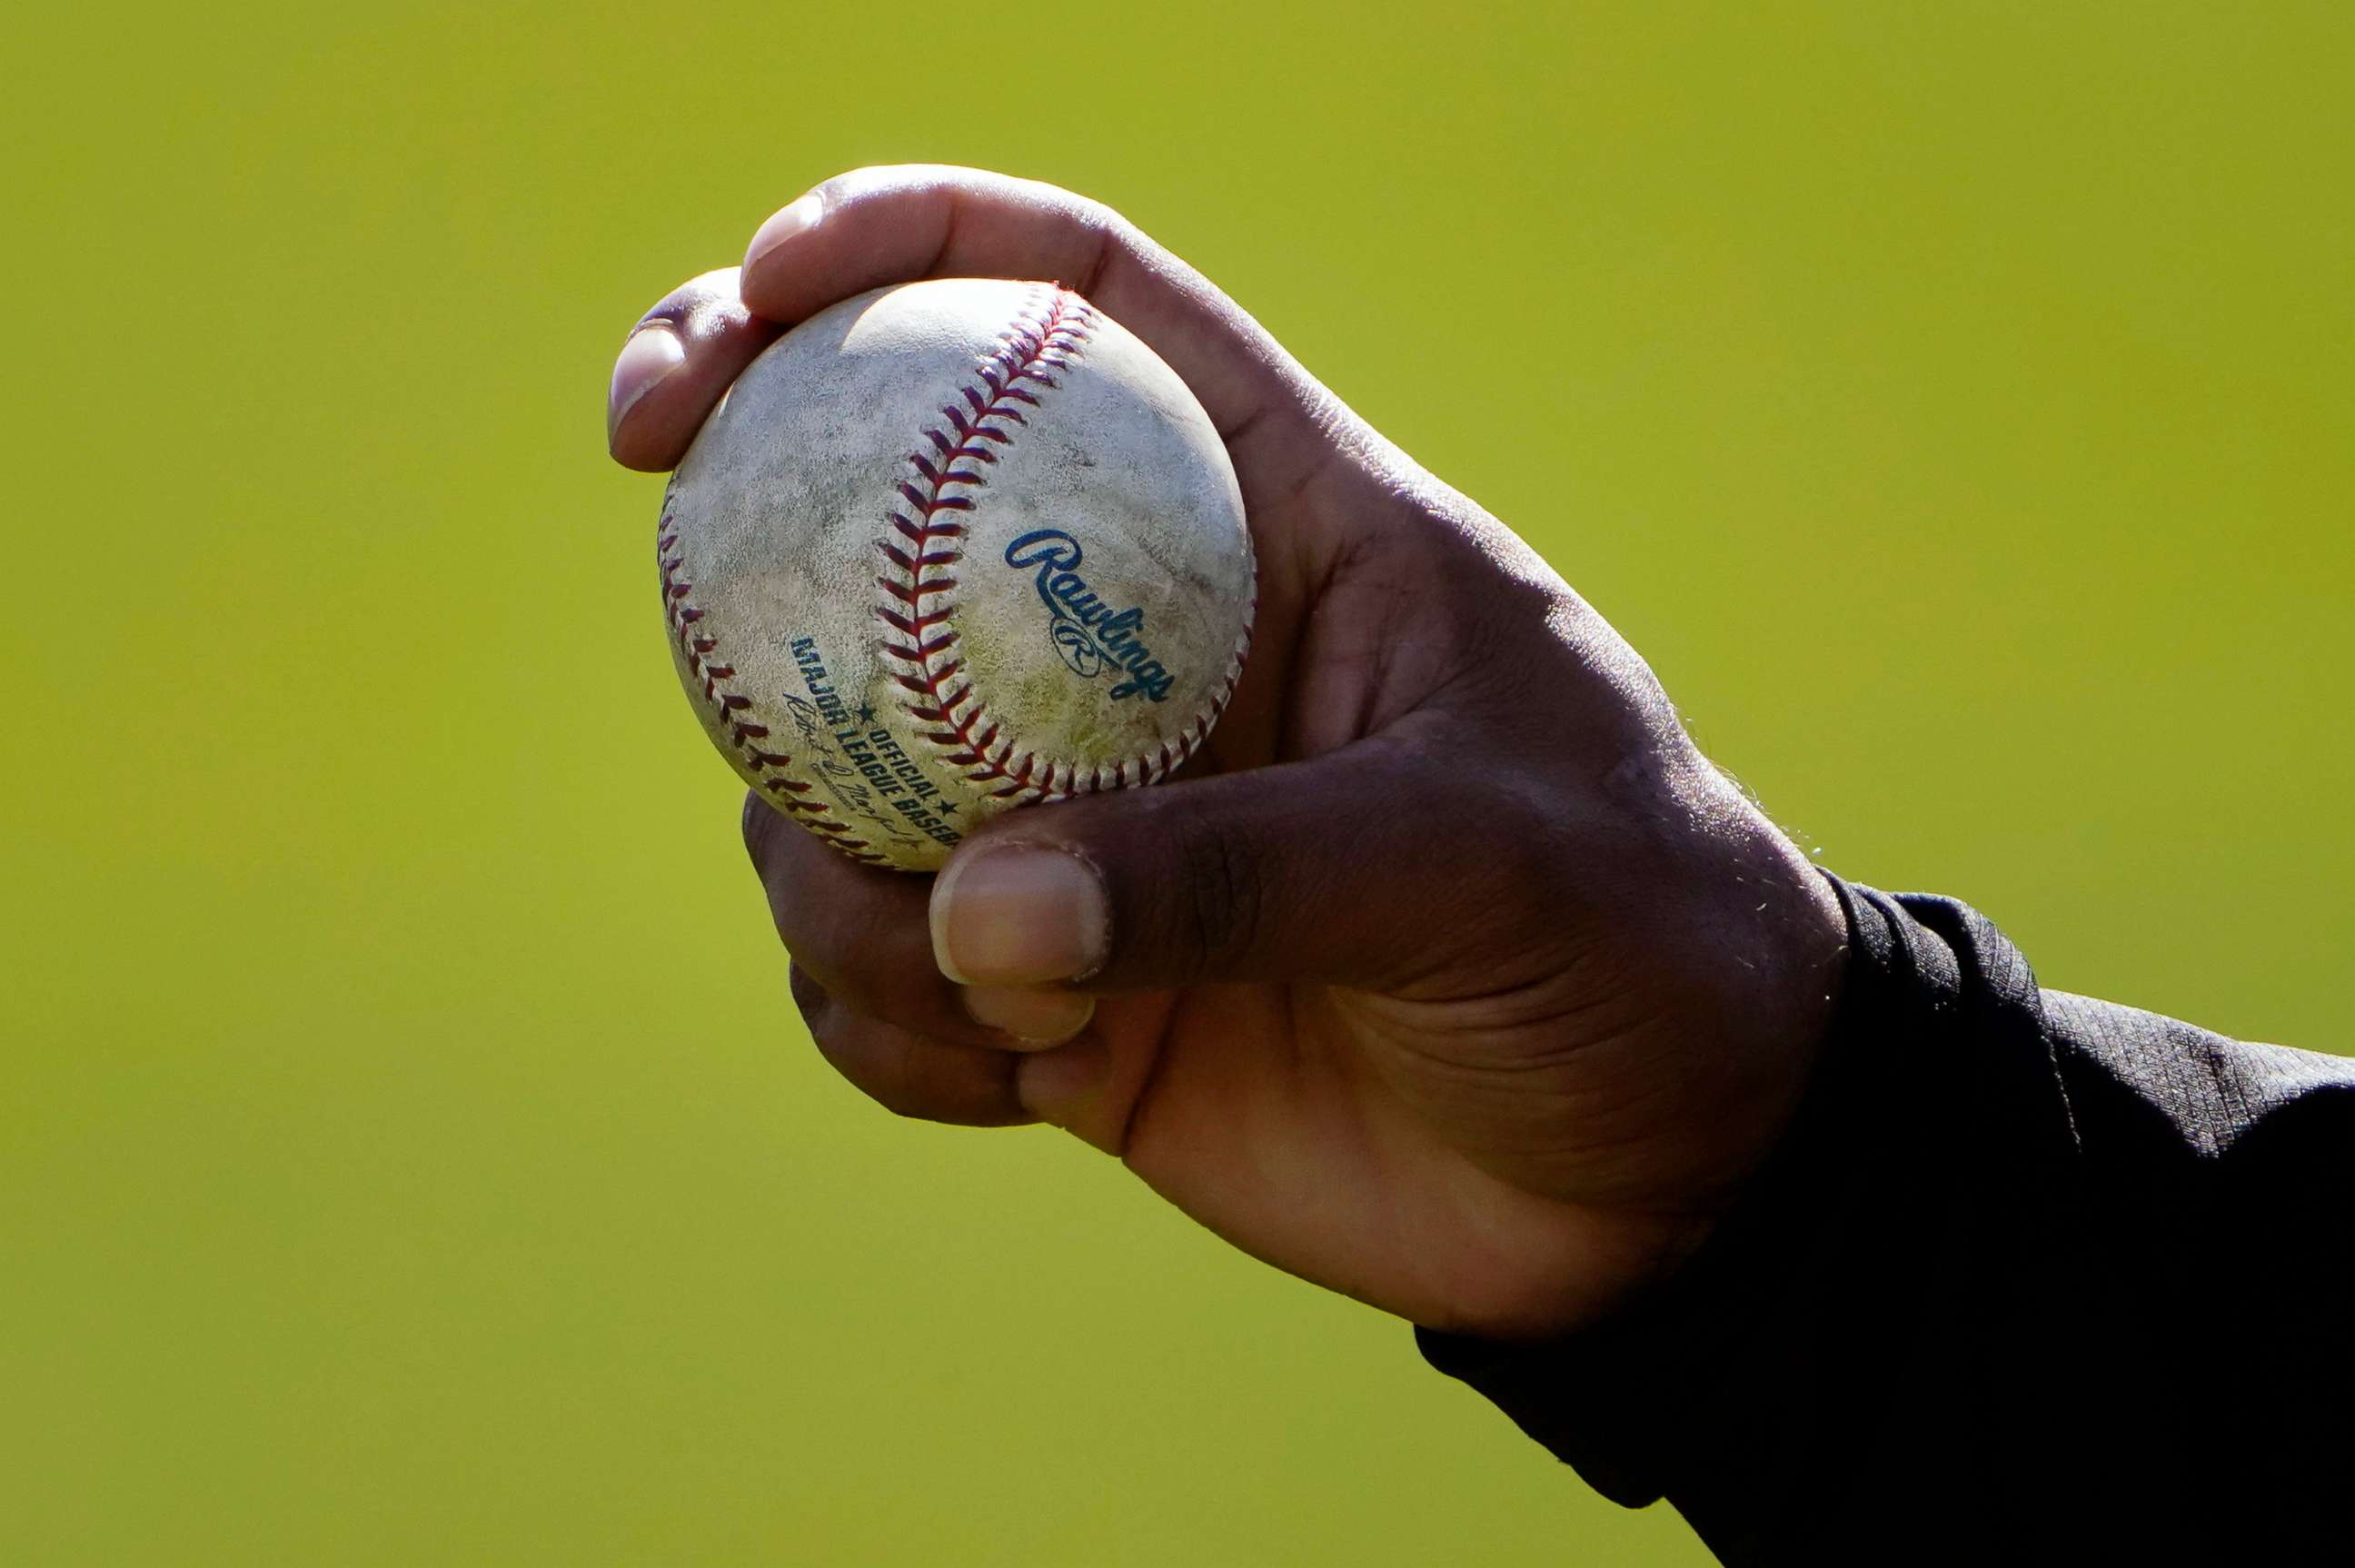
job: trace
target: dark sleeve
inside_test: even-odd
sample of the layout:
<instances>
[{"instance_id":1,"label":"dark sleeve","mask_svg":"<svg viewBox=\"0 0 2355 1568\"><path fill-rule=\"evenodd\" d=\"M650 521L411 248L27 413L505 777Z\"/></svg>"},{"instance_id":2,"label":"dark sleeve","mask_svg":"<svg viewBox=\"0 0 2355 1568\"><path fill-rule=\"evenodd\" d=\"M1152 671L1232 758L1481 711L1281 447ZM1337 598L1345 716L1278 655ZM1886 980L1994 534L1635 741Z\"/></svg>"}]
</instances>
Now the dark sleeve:
<instances>
[{"instance_id":1,"label":"dark sleeve","mask_svg":"<svg viewBox=\"0 0 2355 1568\"><path fill-rule=\"evenodd\" d=\"M2021 955L1979 914L1946 898L1886 894L1834 880L1849 918L1850 956L1834 1025L1792 1128L1732 1212L1672 1281L1613 1320L1541 1347L1506 1347L1418 1328L1429 1361L1479 1391L1604 1495L1629 1507L1668 1498L1726 1564L1948 1562L2295 1562L2350 1561L2355 1538L2355 1061L2229 1040L2150 1013L2038 988Z\"/></svg>"}]
</instances>

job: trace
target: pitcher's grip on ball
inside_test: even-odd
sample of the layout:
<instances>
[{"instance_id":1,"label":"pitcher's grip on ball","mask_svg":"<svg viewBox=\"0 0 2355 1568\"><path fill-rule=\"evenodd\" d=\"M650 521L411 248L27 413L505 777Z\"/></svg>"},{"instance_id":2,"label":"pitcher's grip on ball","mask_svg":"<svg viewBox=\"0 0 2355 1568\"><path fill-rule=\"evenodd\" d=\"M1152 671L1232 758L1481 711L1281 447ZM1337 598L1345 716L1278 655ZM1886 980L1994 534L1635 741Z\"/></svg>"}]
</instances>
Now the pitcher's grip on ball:
<instances>
[{"instance_id":1,"label":"pitcher's grip on ball","mask_svg":"<svg viewBox=\"0 0 2355 1568\"><path fill-rule=\"evenodd\" d=\"M974 824L1008 807L1159 781L1198 750L1231 696L1249 647L1256 590L1250 541L1232 465L1209 418L1175 373L1145 345L1077 294L1050 283L954 278L872 291L823 311L775 342L740 377L679 465L666 492L656 542L665 613L680 680L715 746L762 797L852 859L918 871L936 869Z\"/></svg>"}]
</instances>

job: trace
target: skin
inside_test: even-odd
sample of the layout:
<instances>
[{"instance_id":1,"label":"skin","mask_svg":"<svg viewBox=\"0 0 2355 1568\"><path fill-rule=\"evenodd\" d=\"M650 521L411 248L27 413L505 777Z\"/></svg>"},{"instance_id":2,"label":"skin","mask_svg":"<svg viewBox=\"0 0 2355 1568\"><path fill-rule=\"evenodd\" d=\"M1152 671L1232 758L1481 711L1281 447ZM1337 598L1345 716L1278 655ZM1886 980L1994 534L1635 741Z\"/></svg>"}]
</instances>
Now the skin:
<instances>
[{"instance_id":1,"label":"skin","mask_svg":"<svg viewBox=\"0 0 2355 1568\"><path fill-rule=\"evenodd\" d=\"M1171 784L1008 814L972 837L936 880L857 867L752 800L745 837L791 962L791 987L827 1061L899 1114L977 1126L1050 1122L1118 1158L1171 1203L1263 1261L1430 1328L1506 1340L1542 1339L1630 1309L1703 1242L1788 1124L1827 1027L1844 951L1839 905L1805 857L1697 751L1643 659L1517 536L1371 430L1209 283L1104 207L1046 186L961 168L865 169L826 183L762 227L743 266L698 277L648 311L618 365L608 419L613 456L643 471L673 466L731 379L785 326L857 291L933 275L1060 279L1151 344L1197 391L1234 457L1261 563L1258 638L1241 688L1201 756Z\"/></svg>"}]
</instances>

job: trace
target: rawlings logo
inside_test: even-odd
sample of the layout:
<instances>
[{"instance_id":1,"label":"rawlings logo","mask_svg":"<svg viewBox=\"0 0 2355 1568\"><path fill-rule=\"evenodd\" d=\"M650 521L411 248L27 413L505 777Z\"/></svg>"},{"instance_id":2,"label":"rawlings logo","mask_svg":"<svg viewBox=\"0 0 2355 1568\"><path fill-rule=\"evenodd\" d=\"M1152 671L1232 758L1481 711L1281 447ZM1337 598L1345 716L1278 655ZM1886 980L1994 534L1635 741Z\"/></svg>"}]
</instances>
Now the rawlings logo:
<instances>
[{"instance_id":1,"label":"rawlings logo","mask_svg":"<svg viewBox=\"0 0 2355 1568\"><path fill-rule=\"evenodd\" d=\"M1004 558L1009 568L1036 571L1036 590L1050 614L1050 636L1060 657L1076 675L1091 680L1108 667L1118 672L1109 695L1115 700L1141 692L1156 703L1168 697L1174 680L1143 639L1144 612L1133 606L1114 613L1104 604L1080 573L1082 548L1071 536L1059 529L1038 529L1020 536L1007 546Z\"/></svg>"}]
</instances>

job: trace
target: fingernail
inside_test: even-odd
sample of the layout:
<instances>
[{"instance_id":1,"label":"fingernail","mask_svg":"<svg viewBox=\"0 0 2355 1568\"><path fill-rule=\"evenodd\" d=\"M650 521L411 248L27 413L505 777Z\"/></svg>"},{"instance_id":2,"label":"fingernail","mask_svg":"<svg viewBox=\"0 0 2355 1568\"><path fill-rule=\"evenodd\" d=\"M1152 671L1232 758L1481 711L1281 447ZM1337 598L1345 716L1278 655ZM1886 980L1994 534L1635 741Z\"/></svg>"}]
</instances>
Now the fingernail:
<instances>
[{"instance_id":1,"label":"fingernail","mask_svg":"<svg viewBox=\"0 0 2355 1568\"><path fill-rule=\"evenodd\" d=\"M685 349L675 330L666 322L645 322L634 332L616 360L609 392L609 432L618 429L633 406L685 361Z\"/></svg>"},{"instance_id":2,"label":"fingernail","mask_svg":"<svg viewBox=\"0 0 2355 1568\"><path fill-rule=\"evenodd\" d=\"M823 201L816 192L812 192L798 198L775 213L761 226L749 244L743 265L749 269L768 252L793 237L815 226L823 214Z\"/></svg>"},{"instance_id":3,"label":"fingernail","mask_svg":"<svg viewBox=\"0 0 2355 1568\"><path fill-rule=\"evenodd\" d=\"M1058 1046L1079 1033L1090 1022L1096 1006L1092 997L1070 992L1039 987L966 987L958 993L968 1015L982 1025L1012 1035L1018 1043L1034 1047Z\"/></svg>"},{"instance_id":4,"label":"fingernail","mask_svg":"<svg viewBox=\"0 0 2355 1568\"><path fill-rule=\"evenodd\" d=\"M1102 964L1109 934L1109 911L1104 891L1095 872L1076 856L1061 850L1010 845L954 861L936 882L930 901L930 926L936 965L945 976L963 985L1032 986L1084 976Z\"/></svg>"},{"instance_id":5,"label":"fingernail","mask_svg":"<svg viewBox=\"0 0 2355 1568\"><path fill-rule=\"evenodd\" d=\"M1016 1094L1023 1107L1051 1125L1065 1125L1102 1091L1109 1076L1110 1056L1101 1040L1085 1040L1019 1058L1016 1066Z\"/></svg>"}]
</instances>

